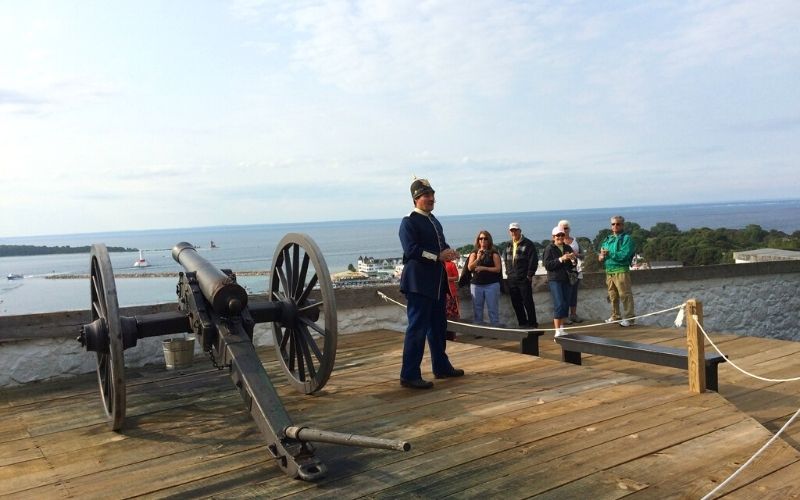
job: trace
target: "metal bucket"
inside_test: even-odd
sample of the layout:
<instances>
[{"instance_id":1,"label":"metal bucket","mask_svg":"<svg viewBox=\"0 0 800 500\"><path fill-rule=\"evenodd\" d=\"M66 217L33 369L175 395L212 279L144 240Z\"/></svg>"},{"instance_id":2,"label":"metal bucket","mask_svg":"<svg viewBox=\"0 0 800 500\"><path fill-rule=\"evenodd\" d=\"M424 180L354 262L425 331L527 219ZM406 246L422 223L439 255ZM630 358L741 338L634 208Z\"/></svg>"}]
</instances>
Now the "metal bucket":
<instances>
[{"instance_id":1,"label":"metal bucket","mask_svg":"<svg viewBox=\"0 0 800 500\"><path fill-rule=\"evenodd\" d=\"M191 367L193 363L195 337L189 337L187 338L173 338L162 341L163 350L167 369L178 369Z\"/></svg>"}]
</instances>

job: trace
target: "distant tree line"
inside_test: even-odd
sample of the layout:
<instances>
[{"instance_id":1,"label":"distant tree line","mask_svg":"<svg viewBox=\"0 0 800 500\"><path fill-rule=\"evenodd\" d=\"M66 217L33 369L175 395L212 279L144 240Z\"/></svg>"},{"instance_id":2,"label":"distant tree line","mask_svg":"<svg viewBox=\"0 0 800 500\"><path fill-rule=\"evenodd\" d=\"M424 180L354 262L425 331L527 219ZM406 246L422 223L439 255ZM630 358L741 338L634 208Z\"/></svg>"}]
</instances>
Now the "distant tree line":
<instances>
[{"instance_id":1,"label":"distant tree line","mask_svg":"<svg viewBox=\"0 0 800 500\"><path fill-rule=\"evenodd\" d=\"M91 246L70 247L72 246L45 246L23 245L0 245L0 257L21 256L43 255L54 254L69 254L90 253ZM120 247L107 247L108 252L131 252L136 251L139 249Z\"/></svg>"},{"instance_id":2,"label":"distant tree line","mask_svg":"<svg viewBox=\"0 0 800 500\"><path fill-rule=\"evenodd\" d=\"M681 232L675 224L661 221L648 230L633 222L625 221L625 232L633 237L636 247L636 253L648 262L663 261L676 261L685 266L697 266L734 263L733 252L764 248L770 248L788 250L800 250L800 230L789 234L776 230L765 230L760 225L751 224L742 229L710 228L694 228ZM578 237L578 242L585 256L583 269L589 272L603 270L597 259L597 250L604 239L611 234L611 229L603 229L591 240L585 237ZM466 254L474 250L474 245L470 244L456 249L462 254ZM535 243L541 257L544 247L551 241L544 240ZM507 241L495 245L501 252L508 245Z\"/></svg>"}]
</instances>

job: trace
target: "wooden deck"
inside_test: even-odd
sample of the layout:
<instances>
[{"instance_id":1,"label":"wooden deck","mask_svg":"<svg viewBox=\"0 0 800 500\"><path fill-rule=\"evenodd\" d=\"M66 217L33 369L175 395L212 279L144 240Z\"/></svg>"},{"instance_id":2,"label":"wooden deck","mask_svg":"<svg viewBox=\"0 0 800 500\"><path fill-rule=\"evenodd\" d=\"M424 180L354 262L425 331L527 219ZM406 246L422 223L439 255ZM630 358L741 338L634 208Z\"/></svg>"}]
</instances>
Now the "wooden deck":
<instances>
[{"instance_id":1,"label":"wooden deck","mask_svg":"<svg viewBox=\"0 0 800 500\"><path fill-rule=\"evenodd\" d=\"M172 373L159 367L128 370L128 414L126 430L115 434L106 426L93 375L0 392L0 496L27 498L217 497L306 498L485 497L536 498L698 498L710 491L772 436L766 428L778 428L800 405L799 384L753 383L723 364L720 368L720 393L689 394L685 371L586 356L584 367L560 363L556 345L545 335L540 358L504 351L514 344L482 339L449 344L448 351L455 365L468 371L465 378L436 381L434 390L418 391L400 388L397 380L403 339L398 332L374 331L340 337L336 368L323 393L312 397L294 393L285 383L269 349L263 351L264 362L294 422L330 430L409 440L414 447L407 453L318 444L316 453L329 467L328 478L313 484L287 478L267 455L263 442L227 375L210 368L208 361L198 358L193 369ZM800 451L779 439L722 493L728 498L785 498L800 495ZM760 339L719 336L727 353L752 370L771 377L798 375L800 362L793 360L800 344ZM616 337L679 345L680 330L608 329ZM787 442L797 446L799 432L794 431ZM428 357L423 362L423 376L430 377Z\"/></svg>"},{"instance_id":2,"label":"wooden deck","mask_svg":"<svg viewBox=\"0 0 800 500\"><path fill-rule=\"evenodd\" d=\"M777 432L800 407L800 382L765 382L746 376L728 363L721 363L719 367L719 393L740 410L753 417L773 433ZM712 340L734 363L753 374L772 379L783 379L800 377L800 342L795 342L761 338L719 334L711 334ZM681 329L663 329L647 327L621 328L615 325L604 325L590 330L592 334L618 339L686 348L685 331ZM671 383L688 383L685 371L584 354L582 364L586 366L616 371L649 378L656 378ZM461 341L518 353L520 343L462 336ZM561 360L561 350L558 345L550 341L553 335L546 335L540 341L540 356L546 359ZM789 443L800 451L800 421L787 429L782 436ZM713 348L706 343L706 352L712 352ZM582 329L575 329L576 333L587 333Z\"/></svg>"}]
</instances>

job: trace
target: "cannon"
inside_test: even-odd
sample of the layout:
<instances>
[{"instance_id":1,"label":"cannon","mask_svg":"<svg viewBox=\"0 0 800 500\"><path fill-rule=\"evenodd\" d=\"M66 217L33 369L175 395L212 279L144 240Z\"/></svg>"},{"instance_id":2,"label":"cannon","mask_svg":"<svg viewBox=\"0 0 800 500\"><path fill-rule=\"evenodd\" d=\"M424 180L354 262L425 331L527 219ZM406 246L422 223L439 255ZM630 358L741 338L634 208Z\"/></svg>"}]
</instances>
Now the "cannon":
<instances>
[{"instance_id":1,"label":"cannon","mask_svg":"<svg viewBox=\"0 0 800 500\"><path fill-rule=\"evenodd\" d=\"M185 270L178 273L178 311L128 317L120 316L116 288L111 263L105 245L96 243L91 249L90 276L92 322L82 326L78 339L87 351L96 353L98 381L102 403L111 429L118 432L123 428L126 409L124 351L136 345L138 339L187 332L194 333L215 367L227 370L257 426L267 441L267 450L288 476L313 481L325 475L327 468L314 454L313 442L318 442L407 451L411 448L408 442L321 430L293 424L257 354L252 339L255 324L271 322L277 358L292 387L308 395L322 389L333 371L337 342L337 319L334 293L326 263L316 244L305 234L289 233L281 240L273 256L267 300L259 303L252 301L231 271L218 269L205 259L188 243L178 243L172 250L172 256Z\"/></svg>"}]
</instances>

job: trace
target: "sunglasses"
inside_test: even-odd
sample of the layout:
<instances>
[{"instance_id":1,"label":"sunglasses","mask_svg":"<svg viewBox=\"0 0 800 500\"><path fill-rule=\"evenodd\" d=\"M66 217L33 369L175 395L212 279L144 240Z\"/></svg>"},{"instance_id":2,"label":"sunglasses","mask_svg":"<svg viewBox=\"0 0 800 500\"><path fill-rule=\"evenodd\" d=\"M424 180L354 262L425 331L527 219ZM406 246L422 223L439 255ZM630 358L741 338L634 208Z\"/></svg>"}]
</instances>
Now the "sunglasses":
<instances>
[{"instance_id":1,"label":"sunglasses","mask_svg":"<svg viewBox=\"0 0 800 500\"><path fill-rule=\"evenodd\" d=\"M566 230L570 230L570 227L568 226L564 226L562 229Z\"/></svg>"},{"instance_id":2,"label":"sunglasses","mask_svg":"<svg viewBox=\"0 0 800 500\"><path fill-rule=\"evenodd\" d=\"M490 240L490 238L481 236L481 237L478 238L478 240Z\"/></svg>"},{"instance_id":3,"label":"sunglasses","mask_svg":"<svg viewBox=\"0 0 800 500\"><path fill-rule=\"evenodd\" d=\"M614 222L610 224L613 226L620 226L623 224L618 222Z\"/></svg>"},{"instance_id":4,"label":"sunglasses","mask_svg":"<svg viewBox=\"0 0 800 500\"><path fill-rule=\"evenodd\" d=\"M563 237L566 235L563 233L559 233L553 236L557 237Z\"/></svg>"}]
</instances>

